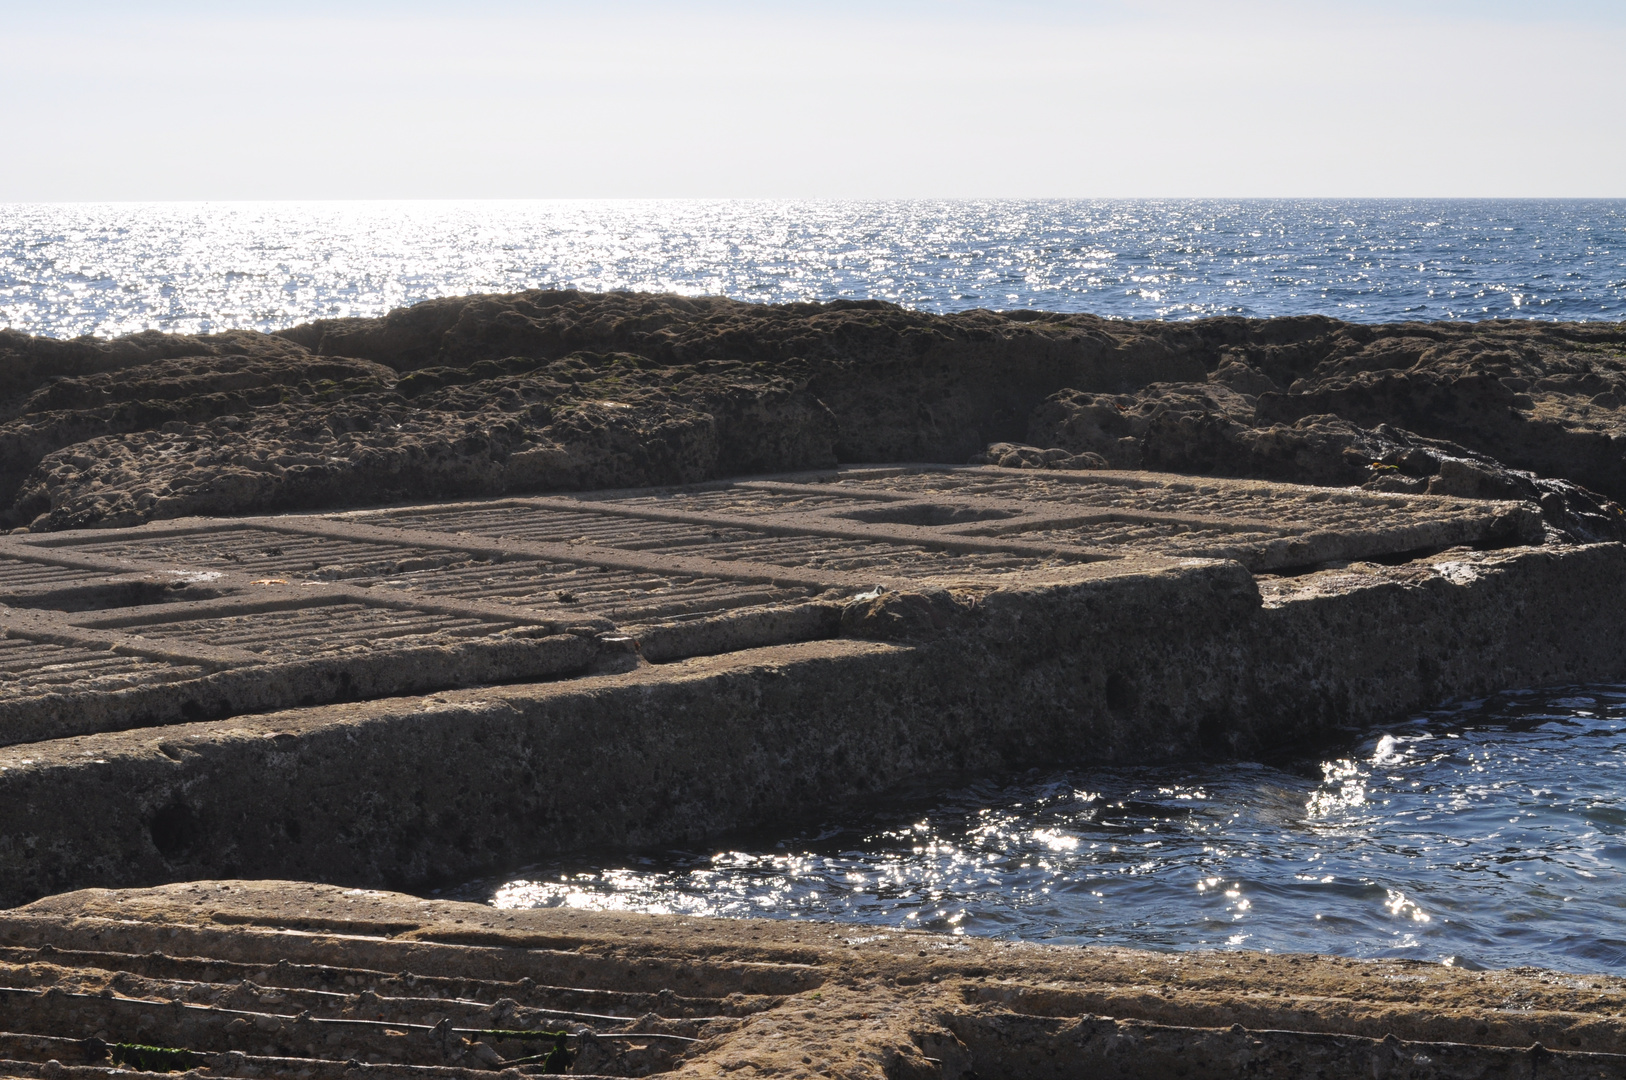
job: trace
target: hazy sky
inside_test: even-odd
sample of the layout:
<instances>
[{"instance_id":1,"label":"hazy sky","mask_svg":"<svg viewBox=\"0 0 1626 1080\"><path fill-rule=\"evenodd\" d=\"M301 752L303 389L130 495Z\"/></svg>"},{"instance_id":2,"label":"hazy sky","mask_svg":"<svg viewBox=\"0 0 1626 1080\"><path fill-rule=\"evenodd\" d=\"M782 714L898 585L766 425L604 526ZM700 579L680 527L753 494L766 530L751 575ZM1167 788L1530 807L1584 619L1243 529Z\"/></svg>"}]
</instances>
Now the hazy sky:
<instances>
[{"instance_id":1,"label":"hazy sky","mask_svg":"<svg viewBox=\"0 0 1626 1080\"><path fill-rule=\"evenodd\" d=\"M1626 0L1306 0L1296 3L884 0L827 3L709 2L440 3L0 0L1 200L634 196L792 197L1201 196L1626 196Z\"/></svg>"}]
</instances>

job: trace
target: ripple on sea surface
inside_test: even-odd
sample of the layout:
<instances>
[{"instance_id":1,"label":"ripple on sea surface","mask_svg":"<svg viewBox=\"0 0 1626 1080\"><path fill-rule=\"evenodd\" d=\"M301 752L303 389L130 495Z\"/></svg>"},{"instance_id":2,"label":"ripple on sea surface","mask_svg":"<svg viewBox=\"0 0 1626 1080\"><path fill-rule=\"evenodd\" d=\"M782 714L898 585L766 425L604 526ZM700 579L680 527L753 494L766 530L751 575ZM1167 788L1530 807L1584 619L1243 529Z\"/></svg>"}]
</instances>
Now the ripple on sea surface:
<instances>
[{"instance_id":1,"label":"ripple on sea surface","mask_svg":"<svg viewBox=\"0 0 1626 1080\"><path fill-rule=\"evenodd\" d=\"M1533 965L1605 972L1626 972L1626 687L1586 687L1507 694L1429 714L1326 756L1278 764L1241 763L1074 770L972 785L854 813L814 831L744 840L721 852L665 852L603 864L577 860L536 867L505 881L476 883L457 894L514 907L557 906L713 915L837 919L1067 943L1103 943L1156 948L1241 948L1445 960L1471 966Z\"/></svg>"},{"instance_id":2,"label":"ripple on sea surface","mask_svg":"<svg viewBox=\"0 0 1626 1080\"><path fill-rule=\"evenodd\" d=\"M625 201L72 204L0 204L0 326L59 337L139 331L208 332L231 328L276 329L321 317L372 316L429 297L552 286L722 295L771 302L873 297L929 311L1036 308L1128 318L1326 314L1361 322L1482 318L1626 319L1626 200L1276 200L784 202L776 201Z\"/></svg>"}]
</instances>

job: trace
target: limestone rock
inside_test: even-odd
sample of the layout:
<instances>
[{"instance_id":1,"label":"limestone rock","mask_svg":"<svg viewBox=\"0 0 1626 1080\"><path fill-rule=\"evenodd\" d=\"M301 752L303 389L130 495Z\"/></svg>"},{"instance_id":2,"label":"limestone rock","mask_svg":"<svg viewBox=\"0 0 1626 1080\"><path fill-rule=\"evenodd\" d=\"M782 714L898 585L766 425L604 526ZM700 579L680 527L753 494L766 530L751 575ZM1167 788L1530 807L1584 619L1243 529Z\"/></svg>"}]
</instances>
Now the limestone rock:
<instances>
[{"instance_id":1,"label":"limestone rock","mask_svg":"<svg viewBox=\"0 0 1626 1080\"><path fill-rule=\"evenodd\" d=\"M598 396L605 388L597 380L578 385L557 381L555 372L439 388L407 402L395 393L349 393L333 403L275 404L200 422L170 421L159 428L86 439L46 455L24 481L14 510L38 529L134 524L155 518L388 502L408 499L694 482L725 473L780 471L833 464L833 423L817 401L780 380L742 377L664 393L626 381L617 400Z\"/></svg>"},{"instance_id":2,"label":"limestone rock","mask_svg":"<svg viewBox=\"0 0 1626 1080\"><path fill-rule=\"evenodd\" d=\"M1579 541L1626 540L1626 509L1572 482L1541 477L1449 441L1429 438L1383 422L1369 429L1336 414L1311 414L1286 424L1266 417L1258 401L1221 384L1154 384L1131 394L1107 395L1071 390L1059 391L1034 411L1029 441L1056 448L1042 453L1054 456L1094 454L1113 467L1284 480L1325 485L1358 485L1383 492L1444 494L1467 498L1534 500L1557 532ZM1009 467L1036 467L1028 459L990 447L980 460Z\"/></svg>"},{"instance_id":3,"label":"limestone rock","mask_svg":"<svg viewBox=\"0 0 1626 1080\"><path fill-rule=\"evenodd\" d=\"M207 509L221 513L472 494L642 484L870 461L992 462L1020 468L1137 468L1487 497L1515 494L1540 501L1553 528L1576 539L1618 535L1626 478L1626 328L1615 324L1487 323L1356 325L1321 317L1135 323L1030 311L927 314L876 301L758 305L720 298L540 291L433 300L374 319L322 320L280 332L59 341L0 331L0 497L11 526L124 523Z\"/></svg>"},{"instance_id":4,"label":"limestone rock","mask_svg":"<svg viewBox=\"0 0 1626 1080\"><path fill-rule=\"evenodd\" d=\"M1101 454L1088 451L1076 453L1056 447L1045 449L1024 444L997 442L991 444L983 451L972 456L968 463L978 465L997 465L1008 468L1051 469L1102 469L1112 467Z\"/></svg>"}]
</instances>

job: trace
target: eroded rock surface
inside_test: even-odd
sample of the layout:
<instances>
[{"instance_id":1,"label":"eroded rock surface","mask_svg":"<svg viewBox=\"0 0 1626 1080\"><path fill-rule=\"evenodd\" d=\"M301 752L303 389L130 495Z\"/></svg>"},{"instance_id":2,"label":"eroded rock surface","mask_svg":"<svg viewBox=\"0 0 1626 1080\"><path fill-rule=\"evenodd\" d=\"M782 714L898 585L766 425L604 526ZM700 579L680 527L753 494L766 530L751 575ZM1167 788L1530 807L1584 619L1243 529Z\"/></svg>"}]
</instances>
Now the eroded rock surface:
<instances>
[{"instance_id":1,"label":"eroded rock surface","mask_svg":"<svg viewBox=\"0 0 1626 1080\"><path fill-rule=\"evenodd\" d=\"M631 355L573 357L545 364L517 360L475 371L427 372L397 383L394 371L369 361L313 360L276 365L239 358L191 362L187 379L142 380L125 371L49 384L29 401L86 401L89 407L27 414L0 431L15 462L48 448L16 497L14 513L45 528L132 524L156 518L395 501L399 499L695 482L723 473L769 472L832 463L835 425L827 410L793 380L728 363L707 371L662 369ZM150 365L156 375L168 376L177 362ZM82 438L103 424L118 433Z\"/></svg>"},{"instance_id":2,"label":"eroded rock surface","mask_svg":"<svg viewBox=\"0 0 1626 1080\"><path fill-rule=\"evenodd\" d=\"M1626 652L1618 599L1626 585L1626 544L1546 544L1541 513L1529 503L1113 470L1087 472L894 465L649 489L493 499L304 515L182 519L133 527L0 536L0 906L72 888L251 874L431 888L569 851L671 846L804 814L929 776L1198 757L1249 757L1344 736L1444 700L1526 686L1619 680Z\"/></svg>"},{"instance_id":3,"label":"eroded rock surface","mask_svg":"<svg viewBox=\"0 0 1626 1080\"><path fill-rule=\"evenodd\" d=\"M579 1075L957 1080L991 1076L1153 1080L1174 1076L1217 1078L1599 1078L1626 1070L1626 981L1527 969L1484 973L1424 962L1231 952L1156 953L1109 947L1061 947L825 923L650 916L565 910L515 911L320 885L267 881L202 881L145 891L84 891L0 914L0 999L7 1006L0 1065L7 1076L66 1078L139 1075L125 1069L206 1069L209 1077L299 1076L322 1080L368 1075L436 1080L568 1071Z\"/></svg>"},{"instance_id":4,"label":"eroded rock surface","mask_svg":"<svg viewBox=\"0 0 1626 1080\"><path fill-rule=\"evenodd\" d=\"M1609 500L1626 497L1626 329L1616 324L1521 323L1352 325L1325 318L1139 323L1031 312L924 314L873 301L761 306L718 298L541 291L432 300L378 319L323 320L281 332L57 341L0 331L0 495L12 524L44 529L127 524L167 517L674 482L874 461L988 462L1047 468L1140 468L1538 501L1550 526L1571 539L1618 538L1626 515Z\"/></svg>"},{"instance_id":5,"label":"eroded rock surface","mask_svg":"<svg viewBox=\"0 0 1626 1080\"><path fill-rule=\"evenodd\" d=\"M972 461L1018 468L1140 468L1199 475L1260 477L1334 486L1357 486L1380 492L1447 495L1485 499L1528 499L1538 504L1550 526L1567 538L1585 541L1626 539L1626 513L1618 504L1571 481L1511 468L1491 457L1447 440L1427 438L1383 422L1367 429L1331 412L1304 416L1291 423L1267 420L1259 411L1257 398L1209 384L1154 384L1131 394L1102 394L1072 389L1059 391L1035 410L1029 437L1035 445L995 444Z\"/></svg>"}]
</instances>

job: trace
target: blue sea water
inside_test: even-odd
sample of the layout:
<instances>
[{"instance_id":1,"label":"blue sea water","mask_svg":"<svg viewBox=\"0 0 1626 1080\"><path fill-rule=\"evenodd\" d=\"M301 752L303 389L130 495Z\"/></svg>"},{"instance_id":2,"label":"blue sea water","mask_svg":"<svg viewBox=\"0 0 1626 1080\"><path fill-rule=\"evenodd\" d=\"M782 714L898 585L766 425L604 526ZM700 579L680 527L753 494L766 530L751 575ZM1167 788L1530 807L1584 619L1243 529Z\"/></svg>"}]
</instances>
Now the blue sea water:
<instances>
[{"instance_id":1,"label":"blue sea water","mask_svg":"<svg viewBox=\"0 0 1626 1080\"><path fill-rule=\"evenodd\" d=\"M546 286L724 295L754 301L878 298L929 311L1036 308L1124 318L1182 319L1218 315L1268 316L1321 313L1358 321L1525 318L1626 320L1626 200L953 201L811 202L670 200L664 201L0 204L0 326L51 336L112 335L146 329L202 333L236 327L275 329L319 317L369 316L430 297Z\"/></svg>"},{"instance_id":2,"label":"blue sea water","mask_svg":"<svg viewBox=\"0 0 1626 1080\"><path fill-rule=\"evenodd\" d=\"M1420 959L1487 968L1525 964L1575 971L1626 973L1626 686L1595 686L1507 694L1434 712L1302 760L1054 770L939 790L831 815L816 826L738 838L715 848L561 860L463 889L458 895L510 908L557 907L849 921L1071 944L1101 943L1153 949L1235 948Z\"/></svg>"}]
</instances>

